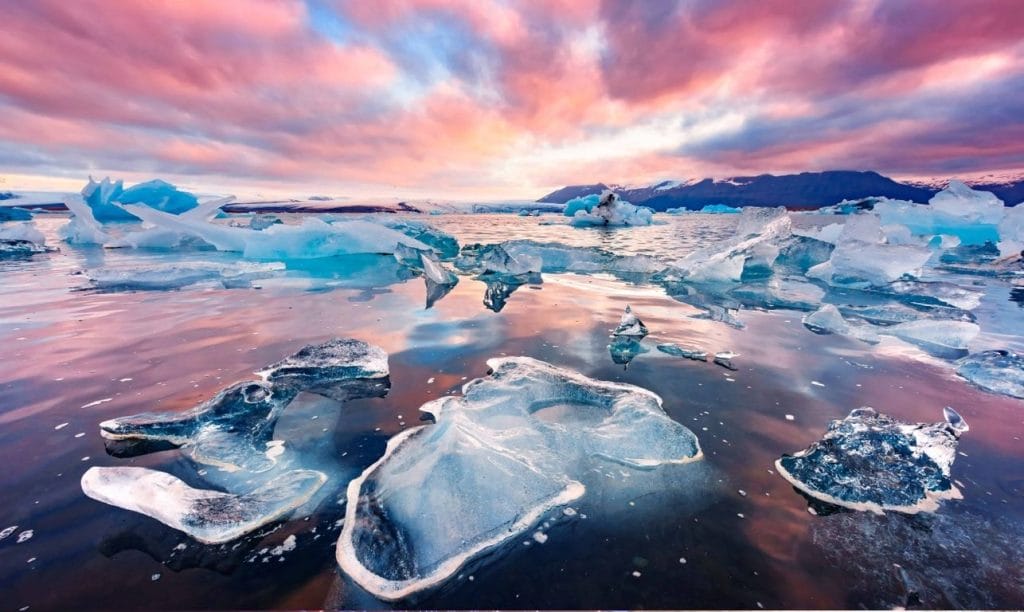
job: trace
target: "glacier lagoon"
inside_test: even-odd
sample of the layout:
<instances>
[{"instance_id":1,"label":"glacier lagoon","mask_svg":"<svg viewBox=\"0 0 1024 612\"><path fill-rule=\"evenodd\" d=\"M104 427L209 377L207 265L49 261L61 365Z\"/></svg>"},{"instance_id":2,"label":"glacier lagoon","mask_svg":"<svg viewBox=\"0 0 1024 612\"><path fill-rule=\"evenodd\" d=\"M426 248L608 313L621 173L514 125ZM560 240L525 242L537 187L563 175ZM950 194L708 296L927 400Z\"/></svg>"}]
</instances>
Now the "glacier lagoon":
<instances>
[{"instance_id":1,"label":"glacier lagoon","mask_svg":"<svg viewBox=\"0 0 1024 612\"><path fill-rule=\"evenodd\" d=\"M429 283L394 256L360 253L315 259L254 259L186 244L169 250L106 248L60 241L66 214L36 214L34 224L54 251L0 261L0 340L5 348L0 443L4 471L0 540L0 583L13 607L378 607L386 605L337 566L337 543L347 525L347 485L384 457L389 439L435 426L420 406L448 396L461 397L467 381L488 378L487 359L524 355L607 383L633 385L659 395L665 414L698 438L701 460L634 469L617 461L597 462L572 475L587 491L542 510L508 540L468 559L436 584L396 602L399 607L615 607L708 608L905 606L918 600L928 607L1014 607L1023 599L1024 404L977 375L975 386L956 374L980 350L1024 351L1024 307L1013 274L968 274L932 261L917 280L888 288L906 297L895 301L837 273L836 264L887 280L906 262L864 267L856 243L831 259L819 244L785 238L778 218L767 240L735 235L740 215L655 215L656 225L619 229L567 227L557 216L441 215L427 221L465 246L516 241L486 259L443 264L462 273L456 282ZM328 480L291 515L223 544L207 545L150 518L86 498L79 482L88 469L134 467L164 472L192 487L241 494L257 489L258 477L205 465L172 445L112 444L100 435L99 423L139 412L184 412L303 348L333 338L357 338L386 350L391 386L385 395L344 401L302 392L279 414L269 452L291 468L320 471ZM774 467L780 456L820 441L831 423L866 405L904 423L931 423L950 405L971 427L959 439L949 475L963 499L944 500L936 512L916 514L854 512L801 495ZM613 332L628 304L650 333L626 359L615 359ZM819 236L843 217L788 215L796 232ZM654 348L669 344L729 356L726 368ZM900 245L914 268L935 256L916 245ZM685 262L692 274L665 275L659 262ZM281 214L285 226L300 227L315 215ZM863 236L883 228L855 227L847 232L882 252ZM826 298L836 306L805 324ZM825 258L830 264L815 277L808 264ZM423 221L424 216L386 216L387 220ZM568 409L544 408L555 420ZM220 224L251 222L241 214ZM758 272L775 265L786 274Z\"/></svg>"}]
</instances>

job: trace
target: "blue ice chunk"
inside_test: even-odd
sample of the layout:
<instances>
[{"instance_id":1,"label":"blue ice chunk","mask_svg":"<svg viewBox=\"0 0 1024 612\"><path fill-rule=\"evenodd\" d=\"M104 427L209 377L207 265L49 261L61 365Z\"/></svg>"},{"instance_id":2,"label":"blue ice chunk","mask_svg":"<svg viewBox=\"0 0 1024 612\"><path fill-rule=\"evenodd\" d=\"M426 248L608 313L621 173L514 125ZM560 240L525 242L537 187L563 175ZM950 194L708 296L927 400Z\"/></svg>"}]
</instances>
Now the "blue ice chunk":
<instances>
[{"instance_id":1,"label":"blue ice chunk","mask_svg":"<svg viewBox=\"0 0 1024 612\"><path fill-rule=\"evenodd\" d=\"M564 215L568 217L573 217L579 211L584 211L588 213L600 202L600 194L591 194L586 196L571 199L565 204Z\"/></svg>"}]
</instances>

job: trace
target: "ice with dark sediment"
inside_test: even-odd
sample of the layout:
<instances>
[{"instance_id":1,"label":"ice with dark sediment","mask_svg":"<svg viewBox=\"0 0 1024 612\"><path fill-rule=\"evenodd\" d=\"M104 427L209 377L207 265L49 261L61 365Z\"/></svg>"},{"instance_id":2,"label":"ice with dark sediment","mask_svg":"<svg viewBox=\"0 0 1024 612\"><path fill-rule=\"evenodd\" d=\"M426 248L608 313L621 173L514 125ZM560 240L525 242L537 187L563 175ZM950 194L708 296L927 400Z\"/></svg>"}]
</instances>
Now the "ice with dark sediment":
<instances>
[{"instance_id":1,"label":"ice with dark sediment","mask_svg":"<svg viewBox=\"0 0 1024 612\"><path fill-rule=\"evenodd\" d=\"M906 424L866 407L854 409L846 418L832 421L823 437L805 450L781 457L775 464L780 474L802 493L818 501L855 510L876 512L893 511L905 513L934 512L942 500L962 498L950 475L960 435L969 429L962 417L949 407L944 410L945 421L931 424Z\"/></svg>"},{"instance_id":2,"label":"ice with dark sediment","mask_svg":"<svg viewBox=\"0 0 1024 612\"><path fill-rule=\"evenodd\" d=\"M158 263L145 266L100 268L83 272L95 289L102 291L149 291L172 290L203 283L211 283L227 288L238 288L251 287L253 281L269 278L283 271L285 265L277 263L263 263L241 262L234 264L225 264L210 262L183 262L179 263Z\"/></svg>"},{"instance_id":3,"label":"ice with dark sediment","mask_svg":"<svg viewBox=\"0 0 1024 612\"><path fill-rule=\"evenodd\" d=\"M867 325L856 325L845 320L835 305L831 304L824 304L818 310L805 316L802 321L805 327L816 333L834 334L853 338L869 343L880 343L879 335Z\"/></svg>"},{"instance_id":4,"label":"ice with dark sediment","mask_svg":"<svg viewBox=\"0 0 1024 612\"><path fill-rule=\"evenodd\" d=\"M624 312L617 327L613 330L612 335L617 337L632 338L639 340L643 338L648 334L648 330L641 320L634 314L630 306L626 305Z\"/></svg>"},{"instance_id":5,"label":"ice with dark sediment","mask_svg":"<svg viewBox=\"0 0 1024 612\"><path fill-rule=\"evenodd\" d=\"M387 381L389 376L388 355L383 349L357 339L333 339L319 344L309 345L281 361L271 365L256 374L274 386L313 393L341 401L351 399L353 389L362 389L366 384ZM355 385L349 384L353 380Z\"/></svg>"},{"instance_id":6,"label":"ice with dark sediment","mask_svg":"<svg viewBox=\"0 0 1024 612\"><path fill-rule=\"evenodd\" d=\"M649 470L668 464L691 463L702 456L695 434L664 414L659 396L636 386L593 380L576 372L524 357L489 359L490 376L464 384L462 396L448 396L425 404L421 410L434 416L436 423L407 430L391 439L383 456L348 485L346 515L337 550L339 565L354 581L378 598L394 602L451 578L466 562L525 533L549 510L585 496L584 475L599 462L612 461L623 470Z\"/></svg>"},{"instance_id":7,"label":"ice with dark sediment","mask_svg":"<svg viewBox=\"0 0 1024 612\"><path fill-rule=\"evenodd\" d=\"M980 388L995 393L1009 396L1024 399L1024 357L1008 350L988 350L968 355L958 360L956 364L957 374Z\"/></svg>"},{"instance_id":8,"label":"ice with dark sediment","mask_svg":"<svg viewBox=\"0 0 1024 612\"><path fill-rule=\"evenodd\" d=\"M263 526L286 517L312 497L327 479L326 474L311 470L296 470L284 473L243 494L193 488L178 478L167 473L140 467L91 467L81 478L82 491L89 497L101 502L149 516L205 544L216 544L234 540Z\"/></svg>"},{"instance_id":9,"label":"ice with dark sediment","mask_svg":"<svg viewBox=\"0 0 1024 612\"><path fill-rule=\"evenodd\" d=\"M707 352L703 350L691 348L681 347L672 343L657 344L657 349L663 353L674 356L699 361L707 361Z\"/></svg>"}]
</instances>

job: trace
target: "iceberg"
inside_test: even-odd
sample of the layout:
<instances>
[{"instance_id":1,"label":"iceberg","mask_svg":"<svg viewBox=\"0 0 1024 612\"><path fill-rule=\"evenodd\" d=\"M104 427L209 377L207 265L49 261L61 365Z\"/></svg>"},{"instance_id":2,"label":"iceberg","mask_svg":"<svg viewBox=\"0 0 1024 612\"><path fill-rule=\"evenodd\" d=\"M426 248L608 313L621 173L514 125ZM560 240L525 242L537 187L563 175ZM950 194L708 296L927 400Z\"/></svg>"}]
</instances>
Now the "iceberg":
<instances>
[{"instance_id":1,"label":"iceberg","mask_svg":"<svg viewBox=\"0 0 1024 612\"><path fill-rule=\"evenodd\" d=\"M657 349L663 353L674 356L699 361L707 361L707 352L697 349L686 348L670 343L656 345Z\"/></svg>"},{"instance_id":2,"label":"iceberg","mask_svg":"<svg viewBox=\"0 0 1024 612\"><path fill-rule=\"evenodd\" d=\"M831 421L823 438L804 450L791 455L784 455L774 463L780 474L802 493L818 501L855 510L876 512L893 511L910 514L936 511L941 500L962 498L950 477L950 470L955 458L959 436L969 428L960 415L950 408L944 410L946 421L932 424L907 424L865 407L855 409L844 419Z\"/></svg>"},{"instance_id":3,"label":"iceberg","mask_svg":"<svg viewBox=\"0 0 1024 612\"><path fill-rule=\"evenodd\" d=\"M383 456L348 485L345 522L336 551L341 569L375 597L394 602L449 579L467 562L527 532L549 510L585 496L584 476L599 462L611 461L624 470L649 470L662 465L688 463L703 457L695 434L664 414L659 396L635 386L594 380L575 372L525 357L489 359L490 376L464 384L462 396L448 396L426 403L420 410L433 415L437 423L409 429L391 439Z\"/></svg>"},{"instance_id":4,"label":"iceberg","mask_svg":"<svg viewBox=\"0 0 1024 612\"><path fill-rule=\"evenodd\" d=\"M1012 352L1004 350L989 350L965 356L956 362L956 370L957 374L975 385L987 391L1012 397L1024 399L1024 357Z\"/></svg>"},{"instance_id":5,"label":"iceberg","mask_svg":"<svg viewBox=\"0 0 1024 612\"><path fill-rule=\"evenodd\" d=\"M178 190L174 185L158 179L138 184L126 190L123 186L123 181L112 182L108 177L97 183L91 176L88 183L81 192L84 203L90 208L96 220L103 222L114 221L134 221L138 218L118 204L137 204L174 214L179 214L196 207L198 203L197 198L190 193Z\"/></svg>"},{"instance_id":6,"label":"iceberg","mask_svg":"<svg viewBox=\"0 0 1024 612\"><path fill-rule=\"evenodd\" d=\"M592 194L571 199L566 202L563 214L568 217L574 217L578 211L582 211L588 213L597 206L601 198L600 194Z\"/></svg>"},{"instance_id":7,"label":"iceberg","mask_svg":"<svg viewBox=\"0 0 1024 612\"><path fill-rule=\"evenodd\" d=\"M600 226L604 227L645 226L652 224L653 210L646 207L638 207L621 199L613 192L606 190L600 197L596 205L588 209L581 207L575 210L570 223L574 226L579 227ZM570 207L567 203L566 210L567 215Z\"/></svg>"},{"instance_id":8,"label":"iceberg","mask_svg":"<svg viewBox=\"0 0 1024 612\"><path fill-rule=\"evenodd\" d=\"M1024 257L1024 206L1019 204L1011 208L1008 208L1003 219L998 225L999 239L997 246L1001 257L1014 257L1019 258Z\"/></svg>"},{"instance_id":9,"label":"iceberg","mask_svg":"<svg viewBox=\"0 0 1024 612\"><path fill-rule=\"evenodd\" d=\"M945 235L954 237L967 246L999 241L999 226L1007 211L1002 202L992 193L974 190L960 181L952 180L947 187L931 198L928 205L916 204L912 202L882 198L874 205L873 211L884 225L897 225L905 227L912 235L921 236Z\"/></svg>"},{"instance_id":10,"label":"iceberg","mask_svg":"<svg viewBox=\"0 0 1024 612\"><path fill-rule=\"evenodd\" d=\"M0 205L0 222L15 221L27 221L32 219L32 215L30 211L22 208ZM1 201L4 198L0 198Z\"/></svg>"},{"instance_id":11,"label":"iceberg","mask_svg":"<svg viewBox=\"0 0 1024 612\"><path fill-rule=\"evenodd\" d=\"M878 334L866 326L852 324L844 319L836 306L832 304L824 304L816 311L805 316L802 321L805 327L816 333L833 334L854 338L872 344L880 342Z\"/></svg>"},{"instance_id":12,"label":"iceberg","mask_svg":"<svg viewBox=\"0 0 1024 612\"><path fill-rule=\"evenodd\" d=\"M713 359L713 363L734 371L738 371L738 369L732 362L732 360L740 355L732 351L726 351L715 352Z\"/></svg>"},{"instance_id":13,"label":"iceberg","mask_svg":"<svg viewBox=\"0 0 1024 612\"><path fill-rule=\"evenodd\" d=\"M214 283L226 288L243 288L252 286L252 281L268 278L284 270L284 265L279 263L250 264L242 263L237 265L221 264L209 262L188 262L177 264L159 263L142 267L92 269L84 272L95 289L108 292L130 291L174 290L201 283Z\"/></svg>"},{"instance_id":14,"label":"iceberg","mask_svg":"<svg viewBox=\"0 0 1024 612\"><path fill-rule=\"evenodd\" d=\"M110 237L93 214L93 210L80 196L72 195L65 198L64 203L72 214L71 220L59 230L60 237L68 243L87 245L91 244L102 245L110 241Z\"/></svg>"},{"instance_id":15,"label":"iceberg","mask_svg":"<svg viewBox=\"0 0 1024 612\"><path fill-rule=\"evenodd\" d=\"M648 330L641 320L633 313L630 306L626 305L625 310L616 329L612 332L613 336L620 337L626 337L638 339L642 339L648 334Z\"/></svg>"},{"instance_id":16,"label":"iceberg","mask_svg":"<svg viewBox=\"0 0 1024 612\"><path fill-rule=\"evenodd\" d=\"M92 467L82 475L81 484L83 492L92 499L151 517L205 544L217 544L234 540L263 526L284 518L311 498L328 479L323 473L310 470L296 470L282 474L242 495L194 488L172 475L141 467Z\"/></svg>"},{"instance_id":17,"label":"iceberg","mask_svg":"<svg viewBox=\"0 0 1024 612\"><path fill-rule=\"evenodd\" d=\"M807 277L819 279L833 285L864 288L884 285L906 277L915 278L921 275L921 270L933 253L926 247L908 244L890 244L882 230L878 217L871 215L854 215L848 219L839 235L829 260L813 267L807 273Z\"/></svg>"},{"instance_id":18,"label":"iceberg","mask_svg":"<svg viewBox=\"0 0 1024 612\"><path fill-rule=\"evenodd\" d=\"M330 223L314 218L305 218L300 225L277 224L262 230L216 225L203 220L174 215L136 204L124 206L127 210L156 227L197 237L221 251L241 252L245 257L259 259L310 259L349 254L393 254L399 244L423 250L429 249L427 245L400 232L369 221L355 220Z\"/></svg>"},{"instance_id":19,"label":"iceberg","mask_svg":"<svg viewBox=\"0 0 1024 612\"><path fill-rule=\"evenodd\" d=\"M743 276L748 259L755 260L754 265L770 269L779 254L782 242L791 237L792 223L784 208L763 208L750 207L743 209L734 237L712 246L694 251L675 264L685 274L687 280L710 282L739 282Z\"/></svg>"}]
</instances>

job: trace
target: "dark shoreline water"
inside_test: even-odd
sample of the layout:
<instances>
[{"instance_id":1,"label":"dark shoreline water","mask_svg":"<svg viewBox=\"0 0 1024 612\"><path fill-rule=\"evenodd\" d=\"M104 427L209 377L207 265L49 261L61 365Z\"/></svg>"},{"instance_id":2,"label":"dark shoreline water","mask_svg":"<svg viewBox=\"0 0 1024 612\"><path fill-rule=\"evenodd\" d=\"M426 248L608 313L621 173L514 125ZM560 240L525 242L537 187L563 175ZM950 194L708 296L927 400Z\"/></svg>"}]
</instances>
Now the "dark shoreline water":
<instances>
[{"instance_id":1,"label":"dark shoreline water","mask_svg":"<svg viewBox=\"0 0 1024 612\"><path fill-rule=\"evenodd\" d=\"M588 496L574 507L587 519L559 517L542 545L525 534L503 549L471 563L443 587L398 606L538 608L844 608L906 605L908 594L896 564L922 589L930 606L1015 608L1024 600L1024 402L979 391L955 376L948 366L890 338L875 347L804 330L797 311L742 311L745 330L687 317L695 310L666 296L657 288L584 275L545 275L543 285L519 288L499 314L482 308L483 283L466 278L431 310L424 310L420 279L373 288L343 278L314 292L293 278L267 281L260 290L193 288L170 292L99 293L79 290L84 280L70 273L100 260L145 256L61 246L63 252L26 262L0 262L0 345L4 346L0 399L0 526L19 525L15 534L0 541L0 585L7 607L111 609L387 607L361 590L338 570L334 555L346 481L379 457L389 436L419 424L417 407L487 373L486 358L525 354L602 379L634 383L661 395L666 413L698 434L705 461L626 478L612 466L588 483ZM146 517L94 502L83 495L77 480L90 465L139 465L167 470L193 484L217 483L217 473L203 475L175 449L120 459L107 454L96 425L104 419L147 410L184 410L302 346L332 337L354 337L379 345L390 354L392 388L387 397L339 404L302 395L277 425L294 449L313 458L331 477L308 519L292 519L223 546L204 546ZM970 424L952 471L965 499L944 504L937 515L913 517L842 512L816 517L788 483L772 471L774 459L817 440L829 422L865 404L905 421L938 421L944 406L954 406ZM608 357L608 334L628 302L652 331L643 353L625 369ZM710 238L678 225L637 234L585 234L579 239L653 254L669 247L646 236L674 235L681 251ZM565 228L539 229L511 216L492 228L467 228L477 217L431 218L464 242L502 240L511 230L565 234ZM662 341L738 352L737 371L663 355L653 348ZM985 302L978 316L1005 319L1021 309ZM259 552L282 544L295 534L297 549L276 556ZM1003 299L1007 289L993 286L988 297ZM19 545L16 534L33 529L33 537Z\"/></svg>"}]
</instances>

